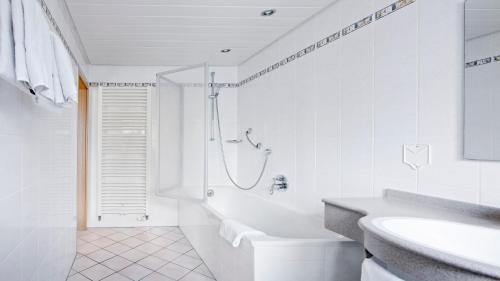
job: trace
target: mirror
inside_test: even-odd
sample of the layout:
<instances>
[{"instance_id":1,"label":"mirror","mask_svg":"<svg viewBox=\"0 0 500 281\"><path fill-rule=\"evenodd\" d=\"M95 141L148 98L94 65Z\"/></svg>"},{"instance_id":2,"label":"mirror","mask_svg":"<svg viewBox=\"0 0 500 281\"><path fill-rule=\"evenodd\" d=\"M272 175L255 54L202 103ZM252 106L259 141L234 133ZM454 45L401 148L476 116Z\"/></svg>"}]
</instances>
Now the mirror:
<instances>
[{"instance_id":1,"label":"mirror","mask_svg":"<svg viewBox=\"0 0 500 281\"><path fill-rule=\"evenodd\" d=\"M484 160L500 160L500 0L466 0L465 5L465 93L464 155L465 159Z\"/></svg>"}]
</instances>

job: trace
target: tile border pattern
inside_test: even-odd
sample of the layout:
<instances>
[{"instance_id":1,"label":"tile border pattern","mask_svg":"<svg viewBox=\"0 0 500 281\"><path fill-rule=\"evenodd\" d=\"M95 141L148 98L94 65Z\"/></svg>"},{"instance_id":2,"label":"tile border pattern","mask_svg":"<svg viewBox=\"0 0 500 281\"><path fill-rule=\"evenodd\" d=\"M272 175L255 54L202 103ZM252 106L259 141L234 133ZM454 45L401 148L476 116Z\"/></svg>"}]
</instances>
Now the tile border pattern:
<instances>
[{"instance_id":1,"label":"tile border pattern","mask_svg":"<svg viewBox=\"0 0 500 281\"><path fill-rule=\"evenodd\" d=\"M218 87L227 88L237 88L247 84L265 75L309 54L350 34L370 24L375 21L380 20L389 15L417 1L418 0L399 0L391 4L342 29L302 49L297 52L286 57L242 80L237 83L221 83L217 84ZM91 82L89 86L116 87L114 86L123 87L128 87L135 86L144 87L144 85L149 86L156 86L156 83L126 83L104 82ZM212 83L208 85L212 88Z\"/></svg>"},{"instance_id":2,"label":"tile border pattern","mask_svg":"<svg viewBox=\"0 0 500 281\"><path fill-rule=\"evenodd\" d=\"M281 67L314 51L338 40L342 37L347 36L360 29L367 26L373 22L374 15L375 13L375 20L380 20L389 15L417 1L418 0L399 0L372 14L344 28L340 31L338 31L297 52L262 70L235 84L240 87L256 79Z\"/></svg>"},{"instance_id":3,"label":"tile border pattern","mask_svg":"<svg viewBox=\"0 0 500 281\"><path fill-rule=\"evenodd\" d=\"M106 87L156 87L158 83L154 82L137 82L133 83L127 82L89 82L89 86L92 87L99 87L97 86ZM237 88L237 83L209 83L208 86L213 88L214 84L217 88ZM203 83L182 83L180 84L184 87L195 88L199 88L203 87Z\"/></svg>"},{"instance_id":4,"label":"tile border pattern","mask_svg":"<svg viewBox=\"0 0 500 281\"><path fill-rule=\"evenodd\" d=\"M473 61L467 62L466 64L466 68L481 66L492 63L493 62L500 62L500 55L497 56L484 58Z\"/></svg>"}]
</instances>

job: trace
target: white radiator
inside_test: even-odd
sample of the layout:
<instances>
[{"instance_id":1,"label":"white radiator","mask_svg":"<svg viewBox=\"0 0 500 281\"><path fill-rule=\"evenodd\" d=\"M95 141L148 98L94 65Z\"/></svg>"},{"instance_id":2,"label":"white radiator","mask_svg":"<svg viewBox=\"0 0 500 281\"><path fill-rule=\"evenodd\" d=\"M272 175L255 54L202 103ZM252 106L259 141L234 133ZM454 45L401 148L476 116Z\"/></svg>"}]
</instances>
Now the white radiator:
<instances>
[{"instance_id":1,"label":"white radiator","mask_svg":"<svg viewBox=\"0 0 500 281\"><path fill-rule=\"evenodd\" d=\"M98 180L97 189L97 213L99 217L107 215L130 215L141 216L147 219L149 195L151 159L151 90L148 86L143 88L135 87L131 88L125 87L99 87L98 96L98 163L97 176Z\"/></svg>"}]
</instances>

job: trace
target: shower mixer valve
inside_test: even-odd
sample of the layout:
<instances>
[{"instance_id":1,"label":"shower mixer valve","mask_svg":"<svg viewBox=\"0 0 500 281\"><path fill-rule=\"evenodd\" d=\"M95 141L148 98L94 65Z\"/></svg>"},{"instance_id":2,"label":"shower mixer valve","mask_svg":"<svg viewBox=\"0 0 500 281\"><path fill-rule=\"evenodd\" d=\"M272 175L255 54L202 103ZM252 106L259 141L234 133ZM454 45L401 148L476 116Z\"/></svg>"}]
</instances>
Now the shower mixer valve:
<instances>
[{"instance_id":1,"label":"shower mixer valve","mask_svg":"<svg viewBox=\"0 0 500 281\"><path fill-rule=\"evenodd\" d=\"M288 187L288 185L287 178L283 175L279 175L273 178L274 183L271 186L269 190L270 195L273 195L275 190L282 192L286 191Z\"/></svg>"}]
</instances>

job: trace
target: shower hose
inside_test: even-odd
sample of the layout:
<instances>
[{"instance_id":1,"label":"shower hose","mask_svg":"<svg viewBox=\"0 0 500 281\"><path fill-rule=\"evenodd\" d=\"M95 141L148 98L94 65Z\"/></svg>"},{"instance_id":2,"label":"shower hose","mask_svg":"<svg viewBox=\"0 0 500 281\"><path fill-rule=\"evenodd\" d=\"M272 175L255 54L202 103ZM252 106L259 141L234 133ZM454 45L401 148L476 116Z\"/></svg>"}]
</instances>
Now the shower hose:
<instances>
[{"instance_id":1,"label":"shower hose","mask_svg":"<svg viewBox=\"0 0 500 281\"><path fill-rule=\"evenodd\" d=\"M254 188L258 185L262 178L266 168L270 153L271 153L270 150L266 150L265 155L265 159L262 168L258 177L256 181L250 186L246 186L246 187L239 184L234 180L229 171L226 159L223 142L222 137L220 119L219 108L218 104L218 100L217 96L214 100L215 104L215 108L217 116L217 124L219 140L220 151L222 155L222 158L225 170L227 175L229 179L232 183L234 185L238 188L242 190L250 190Z\"/></svg>"}]
</instances>

